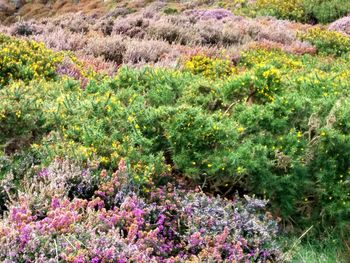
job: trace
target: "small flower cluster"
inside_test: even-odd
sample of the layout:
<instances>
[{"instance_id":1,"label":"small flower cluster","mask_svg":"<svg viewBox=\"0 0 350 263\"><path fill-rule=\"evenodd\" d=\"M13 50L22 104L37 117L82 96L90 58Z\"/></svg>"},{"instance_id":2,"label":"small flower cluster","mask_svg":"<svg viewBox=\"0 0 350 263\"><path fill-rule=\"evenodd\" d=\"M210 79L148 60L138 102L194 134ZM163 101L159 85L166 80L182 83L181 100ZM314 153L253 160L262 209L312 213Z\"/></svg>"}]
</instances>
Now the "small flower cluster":
<instances>
[{"instance_id":1,"label":"small flower cluster","mask_svg":"<svg viewBox=\"0 0 350 263\"><path fill-rule=\"evenodd\" d=\"M303 0L297 0L281 1L283 2L276 0L257 0L256 2L256 6L260 11L266 15L272 15L282 19L289 19L303 21L305 18L305 11L303 5Z\"/></svg>"},{"instance_id":2,"label":"small flower cluster","mask_svg":"<svg viewBox=\"0 0 350 263\"><path fill-rule=\"evenodd\" d=\"M82 198L70 198L62 190L63 182L77 173L66 161L59 161L37 174L38 180L49 177L38 191L43 191L42 188L50 188L54 197L45 199L50 201L43 214L38 214L33 208L32 199L35 195L26 196L23 192L9 207L9 211L0 222L0 260L7 262L21 261L54 262L62 260L68 262L183 262L193 260L209 262L250 262L264 262L277 259L281 254L274 241L277 235L277 224L268 213L264 213L266 201L248 198L244 200L237 197L232 201L216 197L210 197L199 191L187 191L176 188L170 184L155 189L144 196L136 194L136 190L128 181L128 175L124 160L120 162L118 171L112 174L103 171L100 176L100 183L93 196ZM58 182L57 189L50 180ZM56 189L60 192L55 195Z\"/></svg>"},{"instance_id":3,"label":"small flower cluster","mask_svg":"<svg viewBox=\"0 0 350 263\"><path fill-rule=\"evenodd\" d=\"M216 58L211 58L206 56L200 55L194 55L189 60L184 63L184 69L189 71L194 74L200 74L206 77L211 79L228 77L235 72L235 69L230 61L226 59L227 60Z\"/></svg>"},{"instance_id":4,"label":"small flower cluster","mask_svg":"<svg viewBox=\"0 0 350 263\"><path fill-rule=\"evenodd\" d=\"M56 73L60 76L67 76L73 79L80 81L82 89L83 88L85 88L88 82L88 78L85 77L83 73L71 59L67 57L64 57L63 61L57 66Z\"/></svg>"}]
</instances>

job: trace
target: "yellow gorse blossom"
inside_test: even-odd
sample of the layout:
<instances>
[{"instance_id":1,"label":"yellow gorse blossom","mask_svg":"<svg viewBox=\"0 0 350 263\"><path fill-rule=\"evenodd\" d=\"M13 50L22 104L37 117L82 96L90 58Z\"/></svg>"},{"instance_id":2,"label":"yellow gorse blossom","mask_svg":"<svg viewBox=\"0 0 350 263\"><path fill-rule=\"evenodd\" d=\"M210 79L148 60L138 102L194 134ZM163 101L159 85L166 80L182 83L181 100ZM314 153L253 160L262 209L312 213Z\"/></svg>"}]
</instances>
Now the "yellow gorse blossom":
<instances>
[{"instance_id":1,"label":"yellow gorse blossom","mask_svg":"<svg viewBox=\"0 0 350 263\"><path fill-rule=\"evenodd\" d=\"M214 79L228 77L236 71L229 60L222 59L216 58L210 58L206 56L202 55L197 55L192 57L184 63L184 68L194 74L200 74L209 79Z\"/></svg>"},{"instance_id":2,"label":"yellow gorse blossom","mask_svg":"<svg viewBox=\"0 0 350 263\"><path fill-rule=\"evenodd\" d=\"M46 48L44 44L29 40L21 40L4 36L0 34L0 68L2 69L0 73L0 86L5 85L12 80L30 81L32 79L40 79L38 78L50 79L54 78L56 74L56 65L61 62L63 58L62 54L53 51Z\"/></svg>"}]
</instances>

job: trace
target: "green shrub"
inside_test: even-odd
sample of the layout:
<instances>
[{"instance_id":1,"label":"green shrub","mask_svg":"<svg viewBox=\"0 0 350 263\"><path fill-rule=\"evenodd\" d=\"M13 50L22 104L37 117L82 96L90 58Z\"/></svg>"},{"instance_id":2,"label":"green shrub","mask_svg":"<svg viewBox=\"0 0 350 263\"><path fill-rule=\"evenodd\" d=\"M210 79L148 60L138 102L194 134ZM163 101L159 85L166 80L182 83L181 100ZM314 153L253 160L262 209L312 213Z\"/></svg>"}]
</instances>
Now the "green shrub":
<instances>
[{"instance_id":1,"label":"green shrub","mask_svg":"<svg viewBox=\"0 0 350 263\"><path fill-rule=\"evenodd\" d=\"M209 114L199 108L182 106L177 109L165 125L165 135L169 142L175 167L189 176L193 179L208 179L199 177L203 176L206 177L215 184L217 180L230 181L227 177L233 169L238 169L238 164L232 163L232 150L239 135L237 131L231 128L234 124L230 120L224 119L218 114ZM237 177L241 175L236 173ZM238 177L236 182L240 181Z\"/></svg>"},{"instance_id":2,"label":"green shrub","mask_svg":"<svg viewBox=\"0 0 350 263\"><path fill-rule=\"evenodd\" d=\"M103 85L92 81L87 87L85 91L81 90L77 82L71 82L51 84L51 88L57 91L57 96L52 96L45 100L43 118L50 120L56 129L48 134L40 143L32 144L32 148L44 163L49 163L57 156L71 158L84 163L96 162L100 168L115 169L121 159L125 159L130 166L135 183L139 185L147 185L152 183L152 179L165 173L167 168L161 151L152 151L154 138L147 138L143 133L145 119L138 120L139 116L146 117L153 112L143 106L144 98L132 89L122 89L116 93L111 90L110 82L106 81ZM147 128L153 131L154 126Z\"/></svg>"},{"instance_id":3,"label":"green shrub","mask_svg":"<svg viewBox=\"0 0 350 263\"><path fill-rule=\"evenodd\" d=\"M287 19L302 22L325 23L329 23L341 17L346 15L350 10L350 2L341 0L290 0L286 1L270 0L258 0L253 4L251 4L250 9L256 10L258 14L274 16L281 19Z\"/></svg>"},{"instance_id":4,"label":"green shrub","mask_svg":"<svg viewBox=\"0 0 350 263\"><path fill-rule=\"evenodd\" d=\"M168 7L164 8L163 12L168 15L177 14L179 12L178 9L171 7Z\"/></svg>"},{"instance_id":5,"label":"green shrub","mask_svg":"<svg viewBox=\"0 0 350 263\"><path fill-rule=\"evenodd\" d=\"M0 144L4 150L11 151L31 142L38 134L42 133L45 124L45 120L43 117L43 111L42 106L43 102L42 97L40 94L42 91L21 85L21 84L14 83L7 88L0 90L0 98L1 102L0 107Z\"/></svg>"},{"instance_id":6,"label":"green shrub","mask_svg":"<svg viewBox=\"0 0 350 263\"><path fill-rule=\"evenodd\" d=\"M16 80L21 80L27 82L33 79L43 79L50 80L56 77L56 65L64 58L59 54L45 48L44 45L33 41L13 39L0 34L0 89L11 81Z\"/></svg>"},{"instance_id":7,"label":"green shrub","mask_svg":"<svg viewBox=\"0 0 350 263\"><path fill-rule=\"evenodd\" d=\"M189 60L184 63L184 68L190 72L194 74L200 74L208 78L214 79L217 78L222 78L227 77L234 73L235 71L234 67L231 64L229 60L225 60L217 58L211 58L201 55L192 56Z\"/></svg>"},{"instance_id":8,"label":"green shrub","mask_svg":"<svg viewBox=\"0 0 350 263\"><path fill-rule=\"evenodd\" d=\"M336 56L342 55L350 51L350 38L340 33L333 31L324 30L319 28L314 28L307 31L308 32L300 36L302 40L305 40L316 46L318 53L337 55Z\"/></svg>"},{"instance_id":9,"label":"green shrub","mask_svg":"<svg viewBox=\"0 0 350 263\"><path fill-rule=\"evenodd\" d=\"M350 2L341 0L303 0L304 2L303 4L305 12L310 20L314 20L319 23L329 23L334 21L341 17L346 16L350 11Z\"/></svg>"},{"instance_id":10,"label":"green shrub","mask_svg":"<svg viewBox=\"0 0 350 263\"><path fill-rule=\"evenodd\" d=\"M282 19L289 19L299 21L304 21L305 19L305 11L303 5L303 0L290 0L286 1L272 0L257 0L255 4L258 11L258 13L260 13L264 15L268 15L275 16Z\"/></svg>"}]
</instances>

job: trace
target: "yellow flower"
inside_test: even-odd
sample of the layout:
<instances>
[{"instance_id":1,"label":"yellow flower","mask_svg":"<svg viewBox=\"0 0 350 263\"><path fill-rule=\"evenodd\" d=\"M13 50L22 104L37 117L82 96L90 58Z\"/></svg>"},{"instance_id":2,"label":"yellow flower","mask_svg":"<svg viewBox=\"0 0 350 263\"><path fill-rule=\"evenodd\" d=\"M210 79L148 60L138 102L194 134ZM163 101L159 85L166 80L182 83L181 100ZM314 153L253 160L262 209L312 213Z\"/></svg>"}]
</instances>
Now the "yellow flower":
<instances>
[{"instance_id":1,"label":"yellow flower","mask_svg":"<svg viewBox=\"0 0 350 263\"><path fill-rule=\"evenodd\" d=\"M109 162L109 158L107 157L102 157L101 156L100 161L102 164L107 164Z\"/></svg>"},{"instance_id":2,"label":"yellow flower","mask_svg":"<svg viewBox=\"0 0 350 263\"><path fill-rule=\"evenodd\" d=\"M242 174L244 172L244 168L240 166L239 167L238 166L236 170L238 174Z\"/></svg>"},{"instance_id":3,"label":"yellow flower","mask_svg":"<svg viewBox=\"0 0 350 263\"><path fill-rule=\"evenodd\" d=\"M241 126L237 128L237 130L239 133L243 133L245 130L245 128Z\"/></svg>"}]
</instances>

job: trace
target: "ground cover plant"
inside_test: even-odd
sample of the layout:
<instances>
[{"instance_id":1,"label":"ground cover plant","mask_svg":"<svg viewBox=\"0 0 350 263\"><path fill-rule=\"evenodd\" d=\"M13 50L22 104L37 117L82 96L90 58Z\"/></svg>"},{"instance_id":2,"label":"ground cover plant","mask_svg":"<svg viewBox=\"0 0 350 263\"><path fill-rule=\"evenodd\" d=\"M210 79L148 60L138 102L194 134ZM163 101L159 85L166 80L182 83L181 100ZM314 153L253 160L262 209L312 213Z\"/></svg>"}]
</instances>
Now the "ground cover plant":
<instances>
[{"instance_id":1,"label":"ground cover plant","mask_svg":"<svg viewBox=\"0 0 350 263\"><path fill-rule=\"evenodd\" d=\"M32 19L0 27L0 110L0 260L6 262L331 262L345 262L349 259L350 171L349 116L350 55L347 16L328 25L303 24L259 15L272 15L280 18L312 23L328 23L344 15L344 11L329 15L321 0L318 9L308 10L311 1L286 1L285 6L273 1L258 1L170 3L156 2L111 5L99 14L84 13ZM32 3L23 3L27 9Z\"/></svg>"},{"instance_id":2,"label":"ground cover plant","mask_svg":"<svg viewBox=\"0 0 350 263\"><path fill-rule=\"evenodd\" d=\"M171 184L155 189L144 197L137 196L134 186L130 184L125 163L122 159L117 171L110 176L104 169L101 173L101 179L93 196L87 199L83 197L92 180L90 170L81 170L77 165L64 160L57 160L42 170L33 178L35 187L19 196L19 202L10 204L9 216L4 218L1 227L1 241L0 258L6 261L24 261L38 260L43 263L53 259L71 262L141 262L146 260L152 262L179 262L200 260L221 262L226 260L235 261L249 261L264 262L269 259L274 260L280 256L274 240L277 232L277 224L267 215L262 212L267 202L247 197L244 201L237 198L233 202L219 198L209 197L200 192L185 191L174 188ZM83 195L70 200L70 188L74 188L74 195L79 193ZM236 220L235 224L230 223L232 218ZM57 177L63 173L65 177Z\"/></svg>"}]
</instances>

